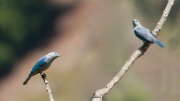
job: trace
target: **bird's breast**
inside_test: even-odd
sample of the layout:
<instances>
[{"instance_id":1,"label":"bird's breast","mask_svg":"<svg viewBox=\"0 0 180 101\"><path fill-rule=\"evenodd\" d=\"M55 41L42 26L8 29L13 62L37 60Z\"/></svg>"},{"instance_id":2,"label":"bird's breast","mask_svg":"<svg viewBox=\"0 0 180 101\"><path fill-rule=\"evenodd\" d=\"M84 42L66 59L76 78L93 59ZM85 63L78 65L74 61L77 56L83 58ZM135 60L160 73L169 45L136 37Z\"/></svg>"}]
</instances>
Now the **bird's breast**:
<instances>
[{"instance_id":1,"label":"bird's breast","mask_svg":"<svg viewBox=\"0 0 180 101\"><path fill-rule=\"evenodd\" d=\"M49 63L42 65L41 69L40 67L39 70L40 71L44 71L48 69L50 65Z\"/></svg>"}]
</instances>

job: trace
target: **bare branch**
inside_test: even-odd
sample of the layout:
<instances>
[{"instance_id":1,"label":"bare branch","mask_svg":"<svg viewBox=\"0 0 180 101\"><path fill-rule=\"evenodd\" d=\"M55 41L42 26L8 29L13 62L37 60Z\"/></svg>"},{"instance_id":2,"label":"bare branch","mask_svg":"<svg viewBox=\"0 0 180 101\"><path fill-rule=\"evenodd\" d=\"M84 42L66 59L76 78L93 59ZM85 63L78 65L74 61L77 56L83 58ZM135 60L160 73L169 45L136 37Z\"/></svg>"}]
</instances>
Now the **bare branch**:
<instances>
[{"instance_id":1,"label":"bare branch","mask_svg":"<svg viewBox=\"0 0 180 101\"><path fill-rule=\"evenodd\" d=\"M48 83L48 81L46 77L46 74L42 72L40 74L42 78L43 79L46 86L46 89L49 95L49 97L50 101L54 101L52 94L52 92Z\"/></svg>"},{"instance_id":2,"label":"bare branch","mask_svg":"<svg viewBox=\"0 0 180 101\"><path fill-rule=\"evenodd\" d=\"M102 101L103 96L108 93L108 91L114 87L117 82L121 79L130 67L137 59L145 53L151 44L152 43L147 43L147 42L145 43L137 50L133 53L129 59L120 70L112 80L103 88L96 91L93 96L92 101ZM159 32L160 32L162 27L168 16L172 6L173 6L174 2L174 0L169 0L165 9L163 13L161 18L157 24L157 25L153 31L151 32L157 37Z\"/></svg>"},{"instance_id":3,"label":"bare branch","mask_svg":"<svg viewBox=\"0 0 180 101\"><path fill-rule=\"evenodd\" d=\"M163 12L162 16L161 17L161 18L157 24L155 28L152 32L155 36L158 36L159 32L161 31L162 27L168 16L172 6L173 6L174 2L174 0L169 0L165 9Z\"/></svg>"}]
</instances>

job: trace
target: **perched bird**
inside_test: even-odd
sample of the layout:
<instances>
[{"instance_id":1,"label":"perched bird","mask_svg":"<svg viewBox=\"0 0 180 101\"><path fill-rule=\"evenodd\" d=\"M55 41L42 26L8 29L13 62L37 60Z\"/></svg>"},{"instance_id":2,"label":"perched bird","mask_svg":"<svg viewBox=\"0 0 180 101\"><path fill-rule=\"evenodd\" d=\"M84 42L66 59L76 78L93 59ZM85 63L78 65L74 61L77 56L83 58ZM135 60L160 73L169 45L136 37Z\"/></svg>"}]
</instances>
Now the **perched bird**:
<instances>
[{"instance_id":1,"label":"perched bird","mask_svg":"<svg viewBox=\"0 0 180 101\"><path fill-rule=\"evenodd\" d=\"M135 35L139 38L144 42L148 42L155 43L159 46L161 47L165 47L165 45L157 39L156 38L147 28L143 27L137 19L133 19L132 21L134 29L134 31Z\"/></svg>"},{"instance_id":2,"label":"perched bird","mask_svg":"<svg viewBox=\"0 0 180 101\"><path fill-rule=\"evenodd\" d=\"M26 85L29 80L30 80L30 78L38 73L42 73L40 72L44 71L49 68L54 59L55 59L60 56L57 52L53 52L49 53L38 60L32 69L26 80L24 81L23 85Z\"/></svg>"}]
</instances>

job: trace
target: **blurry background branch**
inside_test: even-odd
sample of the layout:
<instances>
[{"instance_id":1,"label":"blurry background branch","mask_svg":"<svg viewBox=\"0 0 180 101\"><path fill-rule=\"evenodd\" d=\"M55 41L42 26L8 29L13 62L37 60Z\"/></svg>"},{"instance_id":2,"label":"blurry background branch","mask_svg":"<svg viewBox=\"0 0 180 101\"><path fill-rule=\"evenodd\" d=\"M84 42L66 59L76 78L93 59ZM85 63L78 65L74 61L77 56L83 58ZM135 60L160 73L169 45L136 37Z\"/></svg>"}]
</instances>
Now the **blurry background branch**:
<instances>
[{"instance_id":1,"label":"blurry background branch","mask_svg":"<svg viewBox=\"0 0 180 101\"><path fill-rule=\"evenodd\" d=\"M141 56L145 53L151 44L152 43L144 43L141 47L132 54L130 58L120 70L114 78L103 88L96 91L93 96L92 101L102 101L103 96L108 93L110 89L112 89L115 85L123 76L134 62ZM174 0L169 0L165 9L163 13L161 18L157 24L157 25L153 31L151 32L157 37L159 32L160 32L163 25L166 20L166 19L168 16L172 6L173 6L174 2Z\"/></svg>"}]
</instances>

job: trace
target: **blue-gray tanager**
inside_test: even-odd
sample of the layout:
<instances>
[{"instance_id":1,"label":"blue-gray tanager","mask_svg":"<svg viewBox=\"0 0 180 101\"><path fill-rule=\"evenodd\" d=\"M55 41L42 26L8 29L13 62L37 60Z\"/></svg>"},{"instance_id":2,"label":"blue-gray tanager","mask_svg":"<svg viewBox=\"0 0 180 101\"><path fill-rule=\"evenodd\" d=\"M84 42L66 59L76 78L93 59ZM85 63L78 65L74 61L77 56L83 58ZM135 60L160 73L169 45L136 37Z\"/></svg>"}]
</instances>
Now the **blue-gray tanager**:
<instances>
[{"instance_id":1,"label":"blue-gray tanager","mask_svg":"<svg viewBox=\"0 0 180 101\"><path fill-rule=\"evenodd\" d=\"M156 43L157 45L161 47L165 47L165 45L157 39L156 38L153 34L152 36L152 34L147 28L143 27L137 19L133 19L132 21L134 29L134 31L135 35L139 38L144 42Z\"/></svg>"},{"instance_id":2,"label":"blue-gray tanager","mask_svg":"<svg viewBox=\"0 0 180 101\"><path fill-rule=\"evenodd\" d=\"M26 85L27 83L30 79L30 78L38 73L42 73L42 71L44 71L49 68L54 59L55 59L60 56L57 52L53 52L49 53L38 60L32 69L26 80L24 81L23 85Z\"/></svg>"}]
</instances>

